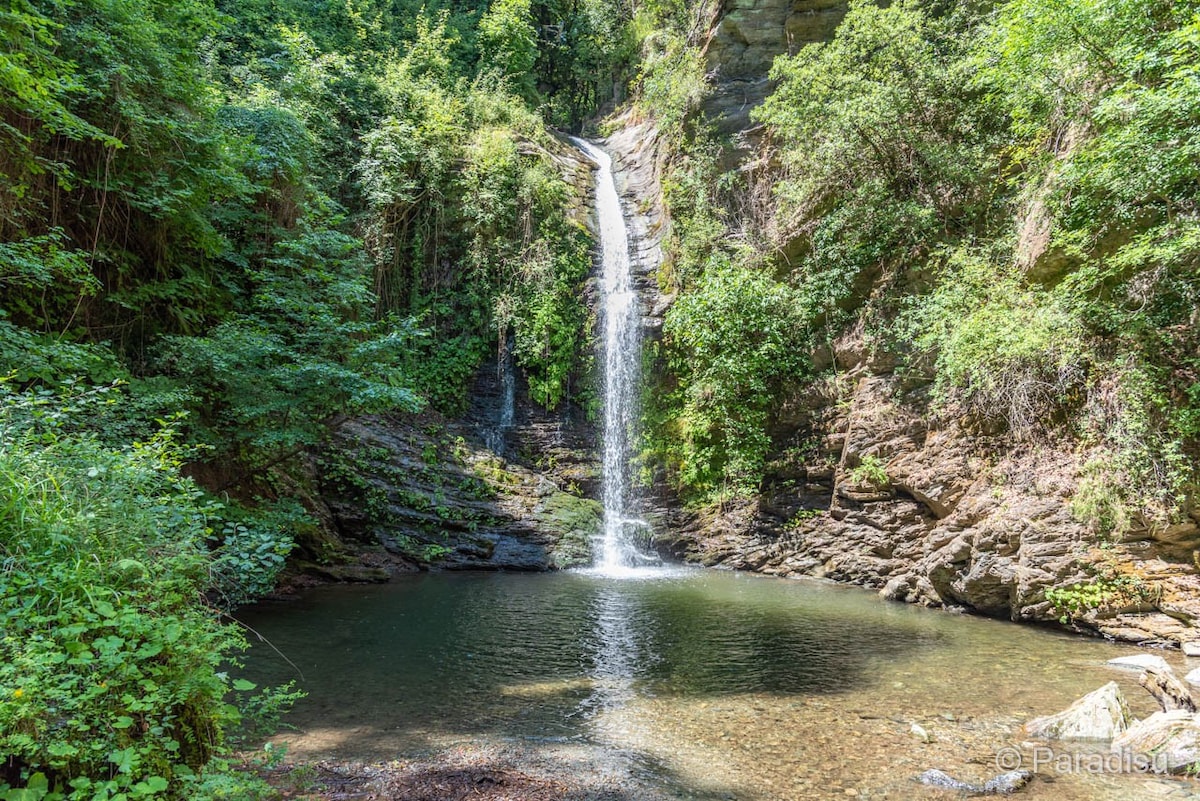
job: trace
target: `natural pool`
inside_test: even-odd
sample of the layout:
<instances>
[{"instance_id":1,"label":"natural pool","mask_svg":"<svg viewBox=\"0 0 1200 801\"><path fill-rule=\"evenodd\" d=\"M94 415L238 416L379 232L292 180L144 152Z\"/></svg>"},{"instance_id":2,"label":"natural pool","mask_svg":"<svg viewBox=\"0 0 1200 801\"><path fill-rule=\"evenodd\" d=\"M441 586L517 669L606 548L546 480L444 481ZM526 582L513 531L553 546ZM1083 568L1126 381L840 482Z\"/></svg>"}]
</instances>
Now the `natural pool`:
<instances>
[{"instance_id":1,"label":"natural pool","mask_svg":"<svg viewBox=\"0 0 1200 801\"><path fill-rule=\"evenodd\" d=\"M1031 627L883 602L870 592L812 581L787 581L718 571L676 569L623 580L580 573L528 574L418 574L379 586L335 586L312 591L299 601L261 605L238 616L271 644L256 642L247 657L249 678L266 683L295 679L309 694L286 719L296 730L281 735L293 757L382 761L480 742L514 743L560 760L583 748L591 756L577 769L597 771L597 753L614 786L637 788L615 798L809 799L828 798L954 798L957 794L920 786L913 778L931 767L974 782L997 774L996 755L1021 744L1018 724L1031 717L1056 712L1110 680L1120 681L1136 716L1153 712L1153 700L1137 686L1137 675L1107 668L1106 660L1138 650ZM1072 773L1046 766L1022 799L1122 799L1200 797L1195 783L1137 775L1095 775L1084 769ZM912 733L914 723L928 731L931 743ZM1171 656L1178 671L1184 658Z\"/></svg>"}]
</instances>

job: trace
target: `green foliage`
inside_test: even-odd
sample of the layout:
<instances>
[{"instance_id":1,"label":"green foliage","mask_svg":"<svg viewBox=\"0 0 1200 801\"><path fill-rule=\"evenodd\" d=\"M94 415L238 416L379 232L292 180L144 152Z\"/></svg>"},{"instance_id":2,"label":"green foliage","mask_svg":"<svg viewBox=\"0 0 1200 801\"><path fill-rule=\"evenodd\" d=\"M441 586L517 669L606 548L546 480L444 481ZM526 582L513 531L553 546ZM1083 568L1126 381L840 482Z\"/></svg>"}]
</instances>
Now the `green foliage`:
<instances>
[{"instance_id":1,"label":"green foliage","mask_svg":"<svg viewBox=\"0 0 1200 801\"><path fill-rule=\"evenodd\" d=\"M797 299L790 287L751 267L711 264L694 291L680 297L669 311L664 326L668 363L678 383L671 395L654 404L670 417L647 427L651 448L662 454L682 485L703 496L749 493L757 488L771 443L765 429L768 415L782 383L799 378L806 371L806 358L795 342L803 330L796 314Z\"/></svg>"},{"instance_id":2,"label":"green foliage","mask_svg":"<svg viewBox=\"0 0 1200 801\"><path fill-rule=\"evenodd\" d=\"M66 166L37 158L29 149L38 125L49 133L75 140L93 140L113 145L117 141L72 112L68 105L70 97L85 89L75 75L74 66L56 51L56 34L62 25L29 0L17 0L0 12L0 30L7 45L0 57L0 98L5 108L19 111L24 120L6 119L0 124L0 148L5 158L4 173L14 182L4 188L13 200L22 198L30 187L19 181L19 176L29 179L47 170L63 170ZM16 209L5 202L3 219L8 222Z\"/></svg>"},{"instance_id":3,"label":"green foliage","mask_svg":"<svg viewBox=\"0 0 1200 801\"><path fill-rule=\"evenodd\" d=\"M1134 528L1160 528L1180 521L1187 512L1189 500L1196 488L1196 462L1186 451L1190 440L1176 425L1177 415L1170 398L1163 392L1163 382L1147 369L1129 360L1102 365L1089 388L1087 415L1079 423L1084 441L1098 447L1096 454L1085 466L1071 508L1076 518L1091 525L1100 536L1119 536Z\"/></svg>"},{"instance_id":4,"label":"green foliage","mask_svg":"<svg viewBox=\"0 0 1200 801\"><path fill-rule=\"evenodd\" d=\"M65 236L61 229L53 229L47 233L12 242L0 243L0 285L9 289L18 288L37 288L45 290L58 281L77 286L84 295L94 294L99 288L98 280L91 273L86 254L80 251L62 248ZM28 308L20 310L27 312L32 311Z\"/></svg>"},{"instance_id":5,"label":"green foliage","mask_svg":"<svg viewBox=\"0 0 1200 801\"><path fill-rule=\"evenodd\" d=\"M216 611L202 603L209 575L206 543L216 509L177 469L188 453L176 443L176 430L168 424L149 438L120 449L105 446L89 433L71 434L72 422L104 411L106 391L94 390L58 396L4 392L0 397L0 551L5 569L0 574L0 750L7 755L5 797L22 797L22 790L47 798L93 799L190 797L206 764L226 751L225 733L239 722L240 712L224 699L231 686L224 666L245 644L236 628L222 624Z\"/></svg>"},{"instance_id":6,"label":"green foliage","mask_svg":"<svg viewBox=\"0 0 1200 801\"><path fill-rule=\"evenodd\" d=\"M527 369L535 399L551 407L566 395L570 377L581 369L587 314L580 301L580 287L591 266L582 229L566 213L573 192L552 162L552 151L563 147L545 133L540 121L502 91L482 83L450 89L412 77L404 66L388 82L392 114L366 136L366 153L360 168L369 203L367 242L376 264L377 285L385 309L415 314L434 336L414 349L415 384L441 409L455 409L465 398L465 384L483 357L514 332L516 361Z\"/></svg>"},{"instance_id":7,"label":"green foliage","mask_svg":"<svg viewBox=\"0 0 1200 801\"><path fill-rule=\"evenodd\" d=\"M659 270L659 284L664 290L694 286L711 259L737 258L739 254L727 254L724 249L730 238L726 216L713 189L717 179L717 149L709 144L705 138L698 136L678 152L669 172L662 180L663 203L671 217L669 249Z\"/></svg>"},{"instance_id":8,"label":"green foliage","mask_svg":"<svg viewBox=\"0 0 1200 801\"><path fill-rule=\"evenodd\" d=\"M548 253L543 245L528 254L508 291L497 299L497 322L501 330L512 329L514 354L518 363L526 368L530 397L547 408L553 409L569 394L573 376L588 363L582 352L588 340L590 320L586 307L581 303L579 290L591 267L590 240L581 230L563 236L559 247Z\"/></svg>"},{"instance_id":9,"label":"green foliage","mask_svg":"<svg viewBox=\"0 0 1200 801\"><path fill-rule=\"evenodd\" d=\"M647 34L643 40L643 57L638 80L638 105L654 116L664 134L677 140L682 139L684 122L695 110L708 91L706 60L701 45L690 42L687 36L670 28L665 28Z\"/></svg>"},{"instance_id":10,"label":"green foliage","mask_svg":"<svg viewBox=\"0 0 1200 801\"><path fill-rule=\"evenodd\" d=\"M576 124L622 87L631 67L618 63L632 48L622 7L593 0L391 1L223 0L13 0L0 11L0 214L0 363L6 364L0 420L0 613L0 751L7 759L0 797L260 797L263 788L230 773L225 758L238 717L222 667L243 643L216 612L268 592L296 537L314 527L297 502L280 497L279 468L353 414L415 409L427 398L448 409L463 404L469 379L487 355L510 343L536 400L550 407L578 395L588 360L589 316L580 290L592 263L577 190L559 171L564 146L547 130L534 102L561 124ZM270 725L290 692L252 696L235 682L233 695ZM210 490L235 491L220 504L180 475L182 461ZM431 560L442 553L433 533L412 547Z\"/></svg>"},{"instance_id":11,"label":"green foliage","mask_svg":"<svg viewBox=\"0 0 1200 801\"><path fill-rule=\"evenodd\" d=\"M228 315L205 336L167 338L163 341L166 372L187 380L203 401L195 413L205 439L219 446L220 456L230 452L243 463L256 468L304 445L315 444L332 422L351 414L399 408L416 409L417 402L407 385L403 365L415 333L409 323L394 320L370 321L372 299L367 284L369 273L356 240L302 218L289 238L278 242L259 270L253 270L245 312Z\"/></svg>"},{"instance_id":12,"label":"green foliage","mask_svg":"<svg viewBox=\"0 0 1200 801\"><path fill-rule=\"evenodd\" d=\"M1067 624L1073 619L1081 618L1096 610L1110 610L1157 601L1160 590L1155 584L1148 582L1140 576L1120 573L1106 560L1088 570L1095 574L1091 580L1064 587L1047 590L1046 599L1060 615L1060 623Z\"/></svg>"},{"instance_id":13,"label":"green foliage","mask_svg":"<svg viewBox=\"0 0 1200 801\"><path fill-rule=\"evenodd\" d=\"M1090 354L1082 323L1049 293L1026 285L1013 270L990 263L986 255L955 250L945 255L932 292L914 299L908 311L898 322L897 329L926 353L934 354L935 394L941 404L960 403L981 421L999 423L1020 435L1028 435L1053 420L1055 414L1081 400Z\"/></svg>"},{"instance_id":14,"label":"green foliage","mask_svg":"<svg viewBox=\"0 0 1200 801\"><path fill-rule=\"evenodd\" d=\"M241 192L241 181L222 153L219 135L208 112L212 95L195 66L200 39L216 31L217 17L204 2L120 4L85 2L17 4L42 22L25 21L30 37L16 37L31 49L20 58L24 65L41 64L55 75L37 84L41 97L34 114L20 92L3 99L6 127L15 135L5 147L3 171L9 179L0 195L0 236L7 242L45 242L48 236L73 263L55 260L71 279L11 294L14 322L63 332L73 327L111 327L122 335L131 321L145 327L194 325L196 304L216 297L206 261L222 244L207 215L213 203Z\"/></svg>"},{"instance_id":15,"label":"green foliage","mask_svg":"<svg viewBox=\"0 0 1200 801\"><path fill-rule=\"evenodd\" d=\"M549 123L559 128L577 128L590 119L609 102L619 103L625 99L625 88L636 70L638 38L632 27L629 6L604 0L537 0L533 5L533 14L540 32L537 48L537 60L533 71L544 102L544 113Z\"/></svg>"},{"instance_id":16,"label":"green foliage","mask_svg":"<svg viewBox=\"0 0 1200 801\"><path fill-rule=\"evenodd\" d=\"M1166 326L1187 316L1196 290L1195 266L1200 258L1196 182L1200 172L1196 138L1180 134L1200 122L1200 83L1194 66L1200 54L1195 2L1139 2L1064 0L1047 8L1026 2L1008 3L993 30L989 44L1000 55L984 71L986 85L1002 95L1019 139L1016 155L1039 167L1053 154L1062 162L1050 167L1055 244L1077 262L1063 289L1104 335L1146 335L1148 328Z\"/></svg>"},{"instance_id":17,"label":"green foliage","mask_svg":"<svg viewBox=\"0 0 1200 801\"><path fill-rule=\"evenodd\" d=\"M449 409L462 404L468 378L510 328L539 400L557 404L582 366L586 316L577 296L587 258L579 228L564 213L573 196L550 160L556 145L523 101L491 80L470 81L475 71L499 67L504 82L530 99L559 90L534 77L544 15L565 15L571 35L595 52L597 24L616 37L622 21L596 2L559 7L500 2L481 16L478 4L278 3L218 4L223 16L208 2L125 4L48 2L16 4L2 19L26 49L13 51L0 96L5 110L4 171L9 177L0 217L0 283L6 294L0 349L27 382L77 374L107 381L127 368L138 374L166 372L193 409L194 437L218 446L213 457L258 469L321 437L324 428L351 413L413 407L418 393ZM491 59L503 56L503 64L478 63L476 26ZM510 298L501 325L497 308Z\"/></svg>"},{"instance_id":18,"label":"green foliage","mask_svg":"<svg viewBox=\"0 0 1200 801\"><path fill-rule=\"evenodd\" d=\"M861 487L871 487L880 488L885 487L891 482L884 463L878 456L868 454L861 458L858 465L849 471L849 477L852 484Z\"/></svg>"},{"instance_id":19,"label":"green foliage","mask_svg":"<svg viewBox=\"0 0 1200 801\"><path fill-rule=\"evenodd\" d=\"M678 308L704 307L719 274L758 273L778 282L790 297L786 341L797 353L829 348L842 335L894 351L912 380L930 380L936 409L1013 437L1072 434L1091 455L1072 508L1103 535L1178 522L1191 506L1197 485L1197 347L1200 195L1194 130L1199 119L1197 4L1191 0L1063 0L1050 3L1010 0L986 14L974 3L853 2L834 39L777 59L772 75L777 87L753 116L765 125L763 158L736 174L719 174L724 155L695 112L702 71L687 67L688 24L675 21L676 9L650 8L640 19L666 23L662 34L641 23L648 54L640 87L643 109L662 109L672 153L663 184L671 224L660 284L679 293ZM648 405L655 430L668 432L648 450L686 487L705 495L721 483L716 472L695 469L724 459L684 459L672 440L693 441L703 399L722 397L712 381L696 383L711 356L684 346L691 330L721 318L711 307L707 315L676 315L655 371L659 391ZM738 434L758 449L786 387L805 375L762 362L746 373L724 367L751 391L724 404L723 416L752 424L759 435Z\"/></svg>"},{"instance_id":20,"label":"green foliage","mask_svg":"<svg viewBox=\"0 0 1200 801\"><path fill-rule=\"evenodd\" d=\"M6 321L0 312L0 363L12 366L13 372L7 377L23 385L38 383L55 384L65 379L82 376L98 383L124 378L127 373L113 353L105 348L85 343L74 342L66 337L49 334L41 334L24 327L16 326Z\"/></svg>"},{"instance_id":21,"label":"green foliage","mask_svg":"<svg viewBox=\"0 0 1200 801\"><path fill-rule=\"evenodd\" d=\"M1049 249L1057 256L1061 278L1052 291L1052 303L1073 315L1080 330L1102 342L1105 358L1096 363L1089 380L1086 414L1078 424L1086 441L1101 446L1101 453L1086 469L1073 505L1074 513L1102 534L1119 534L1129 527L1168 525L1186 510L1196 485L1194 398L1187 393L1194 380L1189 353L1195 349L1200 207L1195 138L1180 134L1200 122L1196 65L1200 52L1200 20L1195 2L1098 2L1065 0L1046 7L1018 1L1006 5L985 41L993 55L982 72L983 81L1010 115L1014 137L1012 154L1026 164L1042 189L1050 218Z\"/></svg>"},{"instance_id":22,"label":"green foliage","mask_svg":"<svg viewBox=\"0 0 1200 801\"><path fill-rule=\"evenodd\" d=\"M940 237L972 230L986 207L989 174L995 173L995 158L985 149L989 139L988 107L977 103L970 90L969 69L962 57L969 41L945 21L932 18L915 2L898 2L883 8L864 0L853 3L833 42L808 45L795 56L778 58L771 74L780 86L754 113L779 139L786 171L776 190L780 200L775 222L779 234L795 240L788 248L799 256L800 277L836 324L836 310L861 304L864 284L896 260L916 255Z\"/></svg>"},{"instance_id":23,"label":"green foliage","mask_svg":"<svg viewBox=\"0 0 1200 801\"><path fill-rule=\"evenodd\" d=\"M480 20L478 31L478 41L485 68L495 69L501 76L510 81L519 94L532 101L535 93L531 71L537 61L537 33L532 24L531 9L531 0L494 0Z\"/></svg>"},{"instance_id":24,"label":"green foliage","mask_svg":"<svg viewBox=\"0 0 1200 801\"><path fill-rule=\"evenodd\" d=\"M680 389L656 405L673 426L668 437L692 443L693 454L686 458L665 441L652 448L685 486L704 495L755 489L771 445L766 430L783 387L806 376L807 351L849 321L875 278L897 260L916 253L948 226L965 229L980 202L977 179L988 170L965 85L967 70L954 59L961 52L949 30L931 20L912 2L883 7L855 2L833 43L808 46L793 58L780 57L772 74L780 86L754 114L769 127L784 167L773 201L764 188L738 176L719 176L720 151L699 126L683 125L703 94L703 58L687 48L683 32L663 38L659 56L648 58L642 85L642 103L658 112L679 145L663 190L672 218L670 253L659 281L682 291L666 327L667 366ZM741 304L712 306L712 295L726 285L769 300L716 350L695 347L687 340L726 330L726 319L746 314ZM778 247L782 263L773 266L762 251Z\"/></svg>"},{"instance_id":25,"label":"green foliage","mask_svg":"<svg viewBox=\"0 0 1200 801\"><path fill-rule=\"evenodd\" d=\"M293 533L311 527L314 523L298 503L288 498L272 504L262 502L253 510L223 510L224 521L219 531L214 530L208 537L212 546L210 570L211 592L220 598L222 607L232 608L266 595L275 588L277 578L294 546Z\"/></svg>"},{"instance_id":26,"label":"green foliage","mask_svg":"<svg viewBox=\"0 0 1200 801\"><path fill-rule=\"evenodd\" d=\"M1046 599L1061 614L1060 621L1065 624L1073 618L1081 617L1091 611L1107 606L1116 600L1121 594L1122 587L1111 581L1098 580L1088 583L1083 583L1064 588L1051 589L1046 592Z\"/></svg>"}]
</instances>

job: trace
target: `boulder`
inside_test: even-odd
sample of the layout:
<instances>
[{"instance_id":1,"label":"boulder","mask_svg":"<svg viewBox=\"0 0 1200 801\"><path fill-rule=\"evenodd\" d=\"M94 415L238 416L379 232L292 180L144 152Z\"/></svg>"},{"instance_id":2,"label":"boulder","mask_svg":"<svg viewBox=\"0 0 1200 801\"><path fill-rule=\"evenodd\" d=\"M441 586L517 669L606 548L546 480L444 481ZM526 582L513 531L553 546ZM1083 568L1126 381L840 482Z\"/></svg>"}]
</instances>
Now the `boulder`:
<instances>
[{"instance_id":1,"label":"boulder","mask_svg":"<svg viewBox=\"0 0 1200 801\"><path fill-rule=\"evenodd\" d=\"M1061 739L1068 740L1110 740L1129 728L1130 714L1123 696L1116 682L1110 682L1102 687L1077 700L1065 711L1052 715L1034 719L1024 726L1027 734L1031 738L1049 740Z\"/></svg>"},{"instance_id":2,"label":"boulder","mask_svg":"<svg viewBox=\"0 0 1200 801\"><path fill-rule=\"evenodd\" d=\"M1161 656L1149 654L1139 654L1134 656L1121 657L1110 660L1105 664L1111 667L1130 670L1144 670L1152 668L1162 671L1169 671L1170 667Z\"/></svg>"},{"instance_id":3,"label":"boulder","mask_svg":"<svg viewBox=\"0 0 1200 801\"><path fill-rule=\"evenodd\" d=\"M917 779L920 783L928 786L957 791L973 796L986 795L1005 795L1013 793L1025 787L1033 777L1033 772L1022 770L1012 771L998 775L981 784L970 783L958 780L943 771L932 769L924 772Z\"/></svg>"},{"instance_id":4,"label":"boulder","mask_svg":"<svg viewBox=\"0 0 1200 801\"><path fill-rule=\"evenodd\" d=\"M1161 670L1150 666L1139 678L1139 683L1152 694L1159 703L1163 711L1171 711L1179 709L1194 713L1198 710L1187 686L1180 682L1171 669Z\"/></svg>"},{"instance_id":5,"label":"boulder","mask_svg":"<svg viewBox=\"0 0 1200 801\"><path fill-rule=\"evenodd\" d=\"M1182 773L1200 767L1200 716L1185 710L1174 710L1169 712L1158 712L1143 720L1135 722L1129 729L1114 739L1112 743L1112 750L1131 760L1137 768L1157 773Z\"/></svg>"},{"instance_id":6,"label":"boulder","mask_svg":"<svg viewBox=\"0 0 1200 801\"><path fill-rule=\"evenodd\" d=\"M920 741L927 744L933 742L933 736L920 724L913 722L910 727L910 734Z\"/></svg>"}]
</instances>

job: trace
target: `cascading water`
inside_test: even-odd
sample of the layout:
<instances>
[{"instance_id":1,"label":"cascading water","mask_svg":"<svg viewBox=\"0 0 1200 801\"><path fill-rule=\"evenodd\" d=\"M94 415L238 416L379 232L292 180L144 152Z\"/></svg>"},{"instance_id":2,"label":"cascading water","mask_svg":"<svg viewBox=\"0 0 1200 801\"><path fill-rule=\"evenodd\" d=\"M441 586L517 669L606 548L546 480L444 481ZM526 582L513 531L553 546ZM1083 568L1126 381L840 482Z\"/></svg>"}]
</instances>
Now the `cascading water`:
<instances>
[{"instance_id":1,"label":"cascading water","mask_svg":"<svg viewBox=\"0 0 1200 801\"><path fill-rule=\"evenodd\" d=\"M499 397L497 406L495 423L483 431L486 445L495 453L504 457L508 456L508 439L513 427L515 403L515 373L512 354L513 346L511 334L505 341L498 360Z\"/></svg>"},{"instance_id":2,"label":"cascading water","mask_svg":"<svg viewBox=\"0 0 1200 801\"><path fill-rule=\"evenodd\" d=\"M600 287L603 340L602 351L604 368L603 515L603 535L595 566L601 573L619 573L638 566L657 562L656 557L639 551L634 534L647 528L647 524L636 516L630 478L630 458L636 430L638 381L641 368L641 317L638 297L632 283L628 236L608 154L585 140L571 139L597 166L595 185L596 205L602 262Z\"/></svg>"}]
</instances>

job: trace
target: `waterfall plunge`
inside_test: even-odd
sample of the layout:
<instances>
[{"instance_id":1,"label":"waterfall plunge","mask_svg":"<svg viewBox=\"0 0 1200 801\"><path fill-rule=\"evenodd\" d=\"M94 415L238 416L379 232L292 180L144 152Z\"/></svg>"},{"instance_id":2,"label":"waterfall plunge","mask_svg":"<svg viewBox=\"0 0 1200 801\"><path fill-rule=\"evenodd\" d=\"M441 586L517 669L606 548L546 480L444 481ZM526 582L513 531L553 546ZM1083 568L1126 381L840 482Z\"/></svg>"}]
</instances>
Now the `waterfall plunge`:
<instances>
[{"instance_id":1,"label":"waterfall plunge","mask_svg":"<svg viewBox=\"0 0 1200 801\"><path fill-rule=\"evenodd\" d=\"M649 527L636 515L630 477L630 462L636 433L638 384L641 368L641 317L638 297L632 284L628 236L608 154L585 140L571 139L597 166L595 181L596 207L601 255L600 287L604 376L603 503L603 535L594 568L605 575L626 573L639 566L658 563L657 557L640 551L636 545L636 535Z\"/></svg>"}]
</instances>

